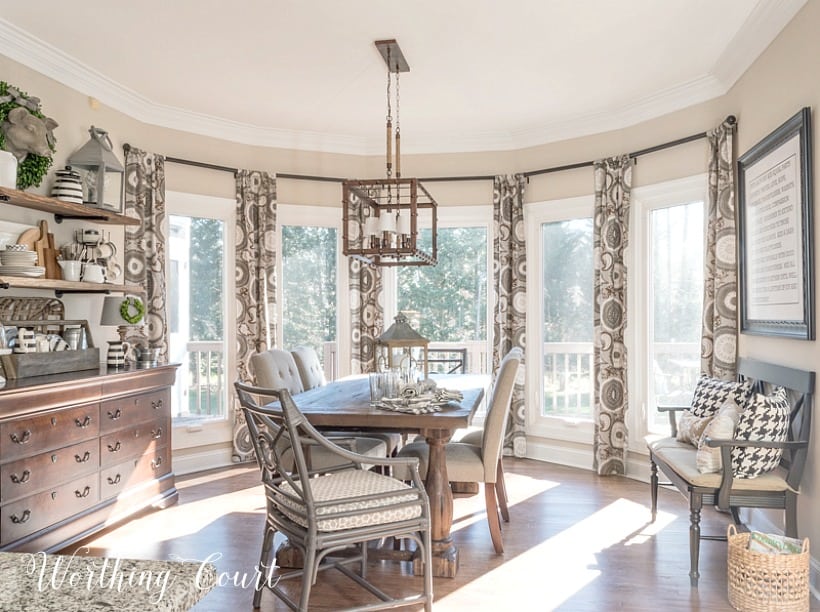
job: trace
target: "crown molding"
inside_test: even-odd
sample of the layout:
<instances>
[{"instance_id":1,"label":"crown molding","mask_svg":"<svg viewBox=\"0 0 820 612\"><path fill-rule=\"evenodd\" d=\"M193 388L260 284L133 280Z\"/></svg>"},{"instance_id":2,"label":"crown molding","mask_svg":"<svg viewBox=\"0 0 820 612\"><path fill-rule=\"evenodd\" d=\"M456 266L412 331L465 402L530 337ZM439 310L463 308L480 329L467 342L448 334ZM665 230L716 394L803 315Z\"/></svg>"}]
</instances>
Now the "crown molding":
<instances>
[{"instance_id":1,"label":"crown molding","mask_svg":"<svg viewBox=\"0 0 820 612\"><path fill-rule=\"evenodd\" d=\"M744 23L727 46L710 71L723 85L727 92L763 52L809 0L760 0L756 5Z\"/></svg>"},{"instance_id":2,"label":"crown molding","mask_svg":"<svg viewBox=\"0 0 820 612\"><path fill-rule=\"evenodd\" d=\"M500 151L515 150L625 128L724 95L804 5L808 0L760 0L708 74L685 83L631 101L619 107L575 116L524 129L460 133L416 133L411 142L405 143L404 153L417 154ZM341 134L323 133L264 127L190 111L157 103L83 64L67 54L8 22L0 19L0 53L36 71L86 95L93 97L110 107L144 123L253 146L357 155L375 155L383 153L382 140Z\"/></svg>"}]
</instances>

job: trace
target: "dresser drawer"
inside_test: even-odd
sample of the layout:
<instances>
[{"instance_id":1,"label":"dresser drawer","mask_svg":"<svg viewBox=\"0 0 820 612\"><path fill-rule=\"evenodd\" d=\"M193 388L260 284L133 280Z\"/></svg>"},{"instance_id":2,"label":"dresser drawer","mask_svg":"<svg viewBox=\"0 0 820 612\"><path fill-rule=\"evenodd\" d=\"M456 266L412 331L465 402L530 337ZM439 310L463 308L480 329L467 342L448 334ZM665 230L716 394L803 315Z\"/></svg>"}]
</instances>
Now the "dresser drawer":
<instances>
[{"instance_id":1,"label":"dresser drawer","mask_svg":"<svg viewBox=\"0 0 820 612\"><path fill-rule=\"evenodd\" d=\"M0 507L0 546L42 529L91 507L99 501L99 476L95 473L54 488Z\"/></svg>"},{"instance_id":2,"label":"dresser drawer","mask_svg":"<svg viewBox=\"0 0 820 612\"><path fill-rule=\"evenodd\" d=\"M67 447L11 462L0 467L0 503L30 495L41 489L53 486L99 470L99 443L96 438Z\"/></svg>"},{"instance_id":3,"label":"dresser drawer","mask_svg":"<svg viewBox=\"0 0 820 612\"><path fill-rule=\"evenodd\" d=\"M101 492L101 499L105 500L119 495L124 490L137 486L142 483L169 473L171 469L170 448L166 446L143 455L126 461L115 466L102 470L100 482Z\"/></svg>"},{"instance_id":4,"label":"dresser drawer","mask_svg":"<svg viewBox=\"0 0 820 612\"><path fill-rule=\"evenodd\" d=\"M116 465L130 457L137 456L152 452L161 447L168 446L170 439L170 421L166 418L160 418L150 422L142 423L100 437L100 447L101 467L106 468Z\"/></svg>"},{"instance_id":5,"label":"dresser drawer","mask_svg":"<svg viewBox=\"0 0 820 612\"><path fill-rule=\"evenodd\" d=\"M170 408L170 392L164 389L134 396L105 401L100 404L100 432L104 434L128 427L138 423L153 420L158 417L168 415Z\"/></svg>"},{"instance_id":6,"label":"dresser drawer","mask_svg":"<svg viewBox=\"0 0 820 612\"><path fill-rule=\"evenodd\" d=\"M14 419L0 424L0 457L3 462L17 459L53 449L64 447L68 445L99 436L99 402L82 406L55 411L27 418Z\"/></svg>"}]
</instances>

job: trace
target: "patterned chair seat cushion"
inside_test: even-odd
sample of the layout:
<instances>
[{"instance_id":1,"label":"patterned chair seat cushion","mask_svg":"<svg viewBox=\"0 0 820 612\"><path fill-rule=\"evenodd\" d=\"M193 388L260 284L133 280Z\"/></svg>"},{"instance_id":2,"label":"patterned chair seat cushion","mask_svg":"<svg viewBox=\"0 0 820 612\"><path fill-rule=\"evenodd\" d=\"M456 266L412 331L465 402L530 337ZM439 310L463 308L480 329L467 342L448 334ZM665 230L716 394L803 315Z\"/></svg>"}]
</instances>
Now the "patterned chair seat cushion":
<instances>
[{"instance_id":1,"label":"patterned chair seat cushion","mask_svg":"<svg viewBox=\"0 0 820 612\"><path fill-rule=\"evenodd\" d=\"M405 505L399 505L417 499L416 493L402 494L403 491L412 491L411 487L394 478L368 471L350 470L342 472L320 476L309 481L311 491L316 502L339 501L337 504L317 508L317 516L328 517L318 520L318 531L334 531L396 522L420 517L422 511L421 502ZM304 515L305 505L280 495L278 499L284 513L304 528L309 524ZM364 496L396 491L396 496L383 497L372 499L362 499ZM280 488L287 493L294 493L293 488L286 482ZM348 516L333 516L339 513L358 510L359 513ZM288 512L289 507L295 512Z\"/></svg>"}]
</instances>

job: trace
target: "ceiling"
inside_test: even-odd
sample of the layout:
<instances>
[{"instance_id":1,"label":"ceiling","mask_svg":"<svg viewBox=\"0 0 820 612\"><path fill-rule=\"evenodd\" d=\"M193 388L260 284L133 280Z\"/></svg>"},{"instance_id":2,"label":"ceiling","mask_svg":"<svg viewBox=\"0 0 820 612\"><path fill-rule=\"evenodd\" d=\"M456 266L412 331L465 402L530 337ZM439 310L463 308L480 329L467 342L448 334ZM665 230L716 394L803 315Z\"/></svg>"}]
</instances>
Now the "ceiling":
<instances>
[{"instance_id":1,"label":"ceiling","mask_svg":"<svg viewBox=\"0 0 820 612\"><path fill-rule=\"evenodd\" d=\"M139 2L26 0L4 1L0 23L0 53L142 121L249 144L343 153L378 154L384 147L386 67L373 41L396 38L411 69L400 78L403 152L437 152L511 150L624 127L725 94L807 0L504 0L232 0L143 0Z\"/></svg>"}]
</instances>

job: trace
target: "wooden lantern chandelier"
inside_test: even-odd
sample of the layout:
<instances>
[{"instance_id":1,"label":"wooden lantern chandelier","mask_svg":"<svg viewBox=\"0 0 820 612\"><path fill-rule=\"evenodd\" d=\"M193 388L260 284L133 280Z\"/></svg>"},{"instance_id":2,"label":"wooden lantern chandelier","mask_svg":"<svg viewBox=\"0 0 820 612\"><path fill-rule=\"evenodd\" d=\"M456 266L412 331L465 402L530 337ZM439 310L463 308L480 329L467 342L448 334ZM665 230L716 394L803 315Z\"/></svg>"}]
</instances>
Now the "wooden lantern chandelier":
<instances>
[{"instance_id":1,"label":"wooden lantern chandelier","mask_svg":"<svg viewBox=\"0 0 820 612\"><path fill-rule=\"evenodd\" d=\"M435 265L437 261L437 203L417 178L401 178L399 96L399 73L409 71L409 67L395 39L374 42L387 65L386 167L386 178L367 180L343 180L343 253L377 266L422 265ZM395 79L396 120L394 133L391 99L391 83ZM425 228L430 229L430 242L424 245L420 233ZM395 177L393 173L393 142L395 142Z\"/></svg>"}]
</instances>

